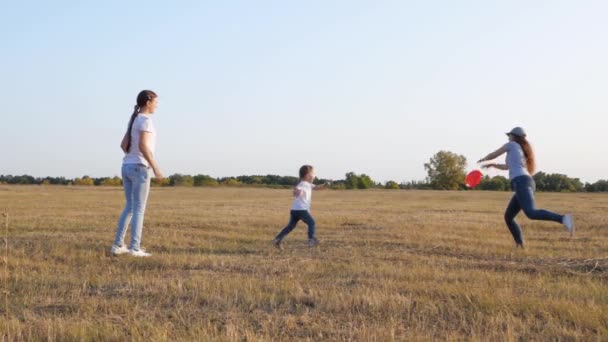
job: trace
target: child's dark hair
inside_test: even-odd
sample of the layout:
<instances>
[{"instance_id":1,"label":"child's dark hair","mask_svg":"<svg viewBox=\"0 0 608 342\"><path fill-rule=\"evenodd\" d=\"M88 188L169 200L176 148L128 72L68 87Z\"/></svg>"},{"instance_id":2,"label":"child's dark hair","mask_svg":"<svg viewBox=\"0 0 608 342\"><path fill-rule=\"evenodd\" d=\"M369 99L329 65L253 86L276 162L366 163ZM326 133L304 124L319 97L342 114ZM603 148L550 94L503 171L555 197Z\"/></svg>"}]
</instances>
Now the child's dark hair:
<instances>
[{"instance_id":1,"label":"child's dark hair","mask_svg":"<svg viewBox=\"0 0 608 342\"><path fill-rule=\"evenodd\" d=\"M313 169L313 166L309 165L304 165L300 167L299 173L300 179L302 179L306 177Z\"/></svg>"},{"instance_id":2,"label":"child's dark hair","mask_svg":"<svg viewBox=\"0 0 608 342\"><path fill-rule=\"evenodd\" d=\"M131 116L128 127L127 134L127 143L126 150L129 151L131 144L131 132L134 121L137 116L142 108L146 106L147 102L157 97L157 94L150 90L142 90L138 95L136 101L136 105L134 106L134 110Z\"/></svg>"}]
</instances>

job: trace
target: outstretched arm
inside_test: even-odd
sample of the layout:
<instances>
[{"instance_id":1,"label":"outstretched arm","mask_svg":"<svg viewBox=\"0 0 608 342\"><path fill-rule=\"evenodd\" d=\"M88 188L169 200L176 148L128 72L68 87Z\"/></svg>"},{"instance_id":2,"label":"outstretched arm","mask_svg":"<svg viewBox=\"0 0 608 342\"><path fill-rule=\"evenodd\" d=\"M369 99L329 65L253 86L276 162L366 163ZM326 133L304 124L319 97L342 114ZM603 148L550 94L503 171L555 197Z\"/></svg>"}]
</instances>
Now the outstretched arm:
<instances>
[{"instance_id":1,"label":"outstretched arm","mask_svg":"<svg viewBox=\"0 0 608 342\"><path fill-rule=\"evenodd\" d=\"M501 147L495 151L489 154L485 157L479 160L478 163L480 163L488 161L495 159L503 154L507 152L506 148L507 147L503 146Z\"/></svg>"},{"instance_id":2,"label":"outstretched arm","mask_svg":"<svg viewBox=\"0 0 608 342\"><path fill-rule=\"evenodd\" d=\"M323 190L329 188L331 185L331 183L323 183L325 184L315 185L313 184L312 190ZM294 197L297 197L301 195L303 191L295 186L293 189L293 193Z\"/></svg>"},{"instance_id":3,"label":"outstretched arm","mask_svg":"<svg viewBox=\"0 0 608 342\"><path fill-rule=\"evenodd\" d=\"M508 171L508 166L505 164L501 164L491 163L483 166L483 168L490 168L492 167L497 169L502 170Z\"/></svg>"},{"instance_id":4,"label":"outstretched arm","mask_svg":"<svg viewBox=\"0 0 608 342\"><path fill-rule=\"evenodd\" d=\"M316 190L323 190L328 188L332 185L329 183L323 183L325 184L315 185L313 189Z\"/></svg>"}]
</instances>

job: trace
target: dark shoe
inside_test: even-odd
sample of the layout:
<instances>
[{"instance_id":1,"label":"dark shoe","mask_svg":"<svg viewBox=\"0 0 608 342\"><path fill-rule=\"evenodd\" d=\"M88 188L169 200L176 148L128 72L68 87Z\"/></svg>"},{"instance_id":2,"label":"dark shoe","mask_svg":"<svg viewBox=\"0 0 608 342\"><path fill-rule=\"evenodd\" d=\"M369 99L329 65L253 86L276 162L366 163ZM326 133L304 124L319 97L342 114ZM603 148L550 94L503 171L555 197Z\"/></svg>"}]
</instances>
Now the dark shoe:
<instances>
[{"instance_id":1,"label":"dark shoe","mask_svg":"<svg viewBox=\"0 0 608 342\"><path fill-rule=\"evenodd\" d=\"M280 239L276 239L276 238L272 240L272 243L274 247L280 250L283 250L282 241Z\"/></svg>"},{"instance_id":2,"label":"dark shoe","mask_svg":"<svg viewBox=\"0 0 608 342\"><path fill-rule=\"evenodd\" d=\"M309 247L314 247L319 245L320 243L320 241L315 238L311 239L309 239L308 243Z\"/></svg>"}]
</instances>

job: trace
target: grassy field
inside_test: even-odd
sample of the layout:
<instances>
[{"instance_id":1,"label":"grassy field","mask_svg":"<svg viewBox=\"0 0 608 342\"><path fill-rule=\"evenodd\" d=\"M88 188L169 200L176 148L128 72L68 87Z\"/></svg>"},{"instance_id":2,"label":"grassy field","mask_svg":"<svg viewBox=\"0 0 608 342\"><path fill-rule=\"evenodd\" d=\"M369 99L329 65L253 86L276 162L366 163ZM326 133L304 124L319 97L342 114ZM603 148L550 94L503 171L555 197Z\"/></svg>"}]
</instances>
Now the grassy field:
<instances>
[{"instance_id":1,"label":"grassy field","mask_svg":"<svg viewBox=\"0 0 608 342\"><path fill-rule=\"evenodd\" d=\"M107 341L221 340L232 341L351 340L355 341L430 340L524 341L531 340L608 340L608 194L538 194L538 205L559 212L574 212L578 234L573 241L559 224L533 222L521 217L528 249L517 250L502 218L510 193L470 192L374 191L320 191L313 195L313 212L322 246L310 250L306 244L306 230L302 222L286 240L286 249L281 252L270 246L270 240L287 223L291 198L289 190L222 188L153 188L149 201L142 245L155 255L148 259L108 255L123 202L121 188L95 188L28 186L20 187L0 186L0 209L9 208L9 242L8 279L1 265L1 291L8 290L0 305L0 340Z\"/></svg>"}]
</instances>

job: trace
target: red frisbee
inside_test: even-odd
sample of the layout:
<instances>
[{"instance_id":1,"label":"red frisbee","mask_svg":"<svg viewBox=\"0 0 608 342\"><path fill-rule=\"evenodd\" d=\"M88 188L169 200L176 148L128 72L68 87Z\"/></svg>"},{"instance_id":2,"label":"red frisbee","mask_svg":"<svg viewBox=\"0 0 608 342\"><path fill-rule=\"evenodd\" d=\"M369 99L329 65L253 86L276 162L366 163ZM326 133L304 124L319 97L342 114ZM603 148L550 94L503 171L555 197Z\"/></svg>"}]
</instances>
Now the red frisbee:
<instances>
[{"instance_id":1,"label":"red frisbee","mask_svg":"<svg viewBox=\"0 0 608 342\"><path fill-rule=\"evenodd\" d=\"M466 186L470 188L474 188L476 186L481 182L483 175L481 171L479 170L473 170L467 174L465 181Z\"/></svg>"}]
</instances>

